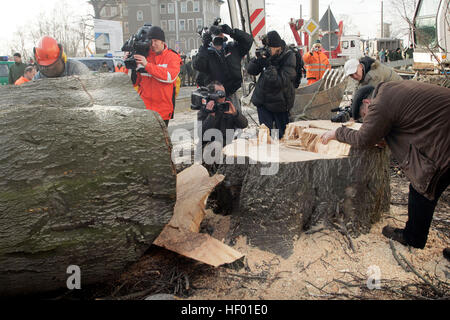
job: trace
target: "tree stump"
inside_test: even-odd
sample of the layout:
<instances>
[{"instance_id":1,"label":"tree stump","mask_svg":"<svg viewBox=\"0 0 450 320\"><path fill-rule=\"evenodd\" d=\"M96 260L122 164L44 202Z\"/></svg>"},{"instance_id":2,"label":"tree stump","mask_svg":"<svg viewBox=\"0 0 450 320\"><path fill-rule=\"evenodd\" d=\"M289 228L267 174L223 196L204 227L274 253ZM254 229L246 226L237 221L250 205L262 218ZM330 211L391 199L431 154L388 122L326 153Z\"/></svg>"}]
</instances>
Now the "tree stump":
<instances>
[{"instance_id":1,"label":"tree stump","mask_svg":"<svg viewBox=\"0 0 450 320\"><path fill-rule=\"evenodd\" d=\"M237 140L223 149L225 163L219 166L218 173L225 175L224 185L233 196L234 206L231 229L228 236L231 241L239 236L245 236L250 244L259 248L287 257L292 254L294 240L304 231L320 223L329 226L338 224L354 236L368 232L372 224L379 220L383 212L389 212L390 198L389 149L382 148L357 149L333 140L327 145L320 144L319 138L323 132L341 125L325 121L302 121L289 124L284 139L280 142L262 143L255 140ZM352 124L350 128L359 129L360 124ZM269 151L271 145L278 152Z\"/></svg>"},{"instance_id":2,"label":"tree stump","mask_svg":"<svg viewBox=\"0 0 450 320\"><path fill-rule=\"evenodd\" d=\"M104 281L118 274L130 263L137 261L148 248L172 216L176 197L176 174L171 159L171 147L165 126L159 115L146 109L141 99L132 87L129 77L121 73L103 75L40 80L18 87L8 86L0 87L0 199L0 295L28 294L66 288L67 268L71 265L79 266L81 271L81 286Z\"/></svg>"}]
</instances>

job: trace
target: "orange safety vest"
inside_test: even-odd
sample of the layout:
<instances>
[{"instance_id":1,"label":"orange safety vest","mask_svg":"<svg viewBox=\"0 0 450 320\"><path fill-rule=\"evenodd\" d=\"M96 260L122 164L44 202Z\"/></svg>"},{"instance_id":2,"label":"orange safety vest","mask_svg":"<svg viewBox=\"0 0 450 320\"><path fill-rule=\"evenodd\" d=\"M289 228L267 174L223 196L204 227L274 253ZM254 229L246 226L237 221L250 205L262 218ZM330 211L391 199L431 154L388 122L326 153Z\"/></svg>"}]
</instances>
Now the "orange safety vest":
<instances>
[{"instance_id":1,"label":"orange safety vest","mask_svg":"<svg viewBox=\"0 0 450 320\"><path fill-rule=\"evenodd\" d=\"M119 68L116 66L115 68L115 72L122 72L126 74L128 74L128 70L123 66Z\"/></svg>"},{"instance_id":2,"label":"orange safety vest","mask_svg":"<svg viewBox=\"0 0 450 320\"><path fill-rule=\"evenodd\" d=\"M23 76L19 78L15 83L15 85L20 85L28 82L31 80L29 80Z\"/></svg>"},{"instance_id":3,"label":"orange safety vest","mask_svg":"<svg viewBox=\"0 0 450 320\"><path fill-rule=\"evenodd\" d=\"M331 69L331 66L327 57L323 52L311 52L313 53L312 57L309 51L303 57L304 62L306 71L307 71L306 76L309 85L321 79L326 71L327 69Z\"/></svg>"},{"instance_id":4,"label":"orange safety vest","mask_svg":"<svg viewBox=\"0 0 450 320\"><path fill-rule=\"evenodd\" d=\"M158 112L163 120L170 120L174 111L173 100L173 96L175 83L180 72L181 57L166 46L162 53L157 55L151 50L147 59L148 63L146 67L146 73L138 73L135 87L138 87L138 92L148 109Z\"/></svg>"}]
</instances>

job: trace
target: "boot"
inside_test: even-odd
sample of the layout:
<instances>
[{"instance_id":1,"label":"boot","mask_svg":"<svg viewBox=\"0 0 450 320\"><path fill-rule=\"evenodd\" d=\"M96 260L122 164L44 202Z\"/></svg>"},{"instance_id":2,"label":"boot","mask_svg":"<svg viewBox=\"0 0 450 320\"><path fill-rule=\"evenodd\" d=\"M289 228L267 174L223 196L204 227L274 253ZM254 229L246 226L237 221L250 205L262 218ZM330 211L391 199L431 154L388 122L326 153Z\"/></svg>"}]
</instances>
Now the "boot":
<instances>
[{"instance_id":1,"label":"boot","mask_svg":"<svg viewBox=\"0 0 450 320\"><path fill-rule=\"evenodd\" d=\"M388 225L383 228L382 233L384 236L388 238L398 242L406 246L408 245L404 237L403 233L403 229L395 228Z\"/></svg>"}]
</instances>

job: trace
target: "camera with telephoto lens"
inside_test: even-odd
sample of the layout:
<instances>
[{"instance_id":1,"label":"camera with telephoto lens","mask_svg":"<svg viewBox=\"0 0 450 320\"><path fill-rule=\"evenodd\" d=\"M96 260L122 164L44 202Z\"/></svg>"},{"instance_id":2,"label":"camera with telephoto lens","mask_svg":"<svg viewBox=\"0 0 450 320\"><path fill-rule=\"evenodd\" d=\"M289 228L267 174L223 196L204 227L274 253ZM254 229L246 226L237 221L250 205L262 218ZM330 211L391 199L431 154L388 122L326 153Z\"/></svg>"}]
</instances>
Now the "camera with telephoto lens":
<instances>
[{"instance_id":1,"label":"camera with telephoto lens","mask_svg":"<svg viewBox=\"0 0 450 320\"><path fill-rule=\"evenodd\" d=\"M145 72L144 66L138 66L137 62L134 55L141 55L145 57L147 56L151 46L152 40L149 35L149 31L152 26L151 24L146 24L139 29L137 33L133 35L126 41L121 49L124 52L129 52L130 54L124 62L127 69L131 70L135 70L138 72Z\"/></svg>"},{"instance_id":2,"label":"camera with telephoto lens","mask_svg":"<svg viewBox=\"0 0 450 320\"><path fill-rule=\"evenodd\" d=\"M261 41L263 45L263 47L258 48L255 50L255 54L258 59L263 59L270 58L271 54L271 51L268 45L268 42L267 35L265 35L261 37Z\"/></svg>"},{"instance_id":3,"label":"camera with telephoto lens","mask_svg":"<svg viewBox=\"0 0 450 320\"><path fill-rule=\"evenodd\" d=\"M227 96L224 91L219 90L213 93L211 93L207 87L202 87L192 92L191 97L191 110L202 110L208 113L212 113L216 112L223 113L229 111L229 102L219 103L218 100ZM207 110L206 105L211 101L215 102L214 106L212 110Z\"/></svg>"},{"instance_id":4,"label":"camera with telephoto lens","mask_svg":"<svg viewBox=\"0 0 450 320\"><path fill-rule=\"evenodd\" d=\"M211 36L211 37L220 35L222 32L222 30L220 26L219 26L221 22L221 17L220 19L219 17L214 20L213 25L208 28L206 27L199 27L198 32L198 33L202 38L205 33L209 33Z\"/></svg>"},{"instance_id":5,"label":"camera with telephoto lens","mask_svg":"<svg viewBox=\"0 0 450 320\"><path fill-rule=\"evenodd\" d=\"M351 107L349 106L345 106L347 107L340 107L332 109L331 108L331 112L337 112L337 114L332 117L331 120L333 122L340 123L344 123L350 120L351 116Z\"/></svg>"}]
</instances>

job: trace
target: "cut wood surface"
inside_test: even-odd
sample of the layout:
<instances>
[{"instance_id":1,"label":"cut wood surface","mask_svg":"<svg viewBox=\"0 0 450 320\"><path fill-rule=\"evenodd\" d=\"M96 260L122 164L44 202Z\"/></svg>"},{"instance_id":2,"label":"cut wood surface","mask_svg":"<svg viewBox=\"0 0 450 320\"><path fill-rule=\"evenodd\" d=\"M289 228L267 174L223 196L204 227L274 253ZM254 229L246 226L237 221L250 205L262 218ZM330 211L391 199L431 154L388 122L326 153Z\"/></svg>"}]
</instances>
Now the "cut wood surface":
<instances>
[{"instance_id":1,"label":"cut wood surface","mask_svg":"<svg viewBox=\"0 0 450 320\"><path fill-rule=\"evenodd\" d=\"M174 214L171 220L155 241L154 244L198 261L217 267L224 264L229 264L243 257L240 253L216 239L206 234L200 234L200 225L206 214L205 207L206 201L209 195L216 186L223 181L224 176L219 174L210 177L207 169L200 165L193 165L177 175L177 201L175 207Z\"/></svg>"},{"instance_id":2,"label":"cut wood surface","mask_svg":"<svg viewBox=\"0 0 450 320\"><path fill-rule=\"evenodd\" d=\"M382 213L389 210L390 191L389 184L389 150L379 148L357 149L336 141L323 145L319 140L322 133L343 125L324 121L302 121L290 124L282 141L268 145L260 143L256 139L247 141L237 140L223 149L225 162L219 168L218 173L225 175L226 183L234 193L235 206L229 238L234 239L239 236L245 236L250 244L286 257L291 254L293 239L302 232L320 223L331 225L336 222L343 225L355 236L369 231L372 224L380 219ZM348 127L358 130L361 124L347 123Z\"/></svg>"},{"instance_id":3,"label":"cut wood surface","mask_svg":"<svg viewBox=\"0 0 450 320\"><path fill-rule=\"evenodd\" d=\"M152 243L172 216L176 198L176 174L171 160L170 143L164 123L158 114L146 109L141 99L131 85L129 77L120 73L114 74L39 80L20 86L0 86L0 218L0 295L26 294L66 288L67 268L71 265L80 266L82 287L90 284L107 280L123 271L128 264L137 261Z\"/></svg>"}]
</instances>

